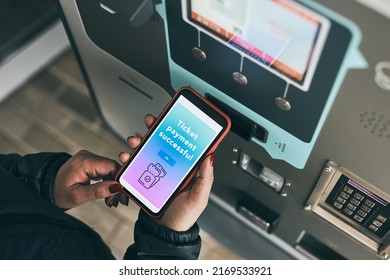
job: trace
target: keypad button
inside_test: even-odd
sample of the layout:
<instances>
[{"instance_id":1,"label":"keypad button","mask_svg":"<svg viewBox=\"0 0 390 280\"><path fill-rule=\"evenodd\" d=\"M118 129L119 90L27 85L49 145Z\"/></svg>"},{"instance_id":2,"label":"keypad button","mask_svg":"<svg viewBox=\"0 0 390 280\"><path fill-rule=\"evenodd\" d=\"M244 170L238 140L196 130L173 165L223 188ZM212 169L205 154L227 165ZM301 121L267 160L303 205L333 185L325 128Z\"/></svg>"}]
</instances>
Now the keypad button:
<instances>
[{"instance_id":1,"label":"keypad button","mask_svg":"<svg viewBox=\"0 0 390 280\"><path fill-rule=\"evenodd\" d=\"M349 216L353 214L353 211L349 210L348 208L344 208L343 212L348 215L349 215Z\"/></svg>"},{"instance_id":2,"label":"keypad button","mask_svg":"<svg viewBox=\"0 0 390 280\"><path fill-rule=\"evenodd\" d=\"M348 203L346 207L352 211L354 211L356 208L356 206L352 205L354 204Z\"/></svg>"},{"instance_id":3,"label":"keypad button","mask_svg":"<svg viewBox=\"0 0 390 280\"><path fill-rule=\"evenodd\" d=\"M344 206L343 205L336 201L333 203L333 206L339 209L340 209Z\"/></svg>"},{"instance_id":4,"label":"keypad button","mask_svg":"<svg viewBox=\"0 0 390 280\"><path fill-rule=\"evenodd\" d=\"M367 213L361 210L360 210L356 212L358 213L357 214L362 217L364 217L362 218L366 217Z\"/></svg>"},{"instance_id":5,"label":"keypad button","mask_svg":"<svg viewBox=\"0 0 390 280\"><path fill-rule=\"evenodd\" d=\"M374 225L378 227L378 228L382 226L382 223L380 221L376 220L374 220L373 223Z\"/></svg>"},{"instance_id":6,"label":"keypad button","mask_svg":"<svg viewBox=\"0 0 390 280\"><path fill-rule=\"evenodd\" d=\"M359 206L360 202L360 201L353 198L350 200L351 203L357 206Z\"/></svg>"},{"instance_id":7,"label":"keypad button","mask_svg":"<svg viewBox=\"0 0 390 280\"><path fill-rule=\"evenodd\" d=\"M345 199L348 199L349 197L349 195L345 192L342 191L340 194L341 197Z\"/></svg>"},{"instance_id":8,"label":"keypad button","mask_svg":"<svg viewBox=\"0 0 390 280\"><path fill-rule=\"evenodd\" d=\"M369 226L369 230L370 229L375 232L376 232L379 228L372 224Z\"/></svg>"},{"instance_id":9,"label":"keypad button","mask_svg":"<svg viewBox=\"0 0 390 280\"><path fill-rule=\"evenodd\" d=\"M376 218L377 220L383 223L385 223L387 220L387 218L381 215L378 215Z\"/></svg>"},{"instance_id":10,"label":"keypad button","mask_svg":"<svg viewBox=\"0 0 390 280\"><path fill-rule=\"evenodd\" d=\"M353 189L347 186L344 186L343 191L349 194L352 194L353 193Z\"/></svg>"},{"instance_id":11,"label":"keypad button","mask_svg":"<svg viewBox=\"0 0 390 280\"><path fill-rule=\"evenodd\" d=\"M355 198L361 201L364 199L364 196L358 193L355 193L354 196Z\"/></svg>"},{"instance_id":12,"label":"keypad button","mask_svg":"<svg viewBox=\"0 0 390 280\"><path fill-rule=\"evenodd\" d=\"M372 208L375 206L375 203L370 200L367 199L365 202L366 205Z\"/></svg>"},{"instance_id":13,"label":"keypad button","mask_svg":"<svg viewBox=\"0 0 390 280\"><path fill-rule=\"evenodd\" d=\"M356 221L361 222L363 219L361 216L357 215L355 215L354 218Z\"/></svg>"},{"instance_id":14,"label":"keypad button","mask_svg":"<svg viewBox=\"0 0 390 280\"><path fill-rule=\"evenodd\" d=\"M362 205L361 208L364 212L369 213L371 210L371 208L365 205Z\"/></svg>"},{"instance_id":15,"label":"keypad button","mask_svg":"<svg viewBox=\"0 0 390 280\"><path fill-rule=\"evenodd\" d=\"M339 196L336 198L336 201L340 203L341 204L343 204L347 201L345 199Z\"/></svg>"}]
</instances>

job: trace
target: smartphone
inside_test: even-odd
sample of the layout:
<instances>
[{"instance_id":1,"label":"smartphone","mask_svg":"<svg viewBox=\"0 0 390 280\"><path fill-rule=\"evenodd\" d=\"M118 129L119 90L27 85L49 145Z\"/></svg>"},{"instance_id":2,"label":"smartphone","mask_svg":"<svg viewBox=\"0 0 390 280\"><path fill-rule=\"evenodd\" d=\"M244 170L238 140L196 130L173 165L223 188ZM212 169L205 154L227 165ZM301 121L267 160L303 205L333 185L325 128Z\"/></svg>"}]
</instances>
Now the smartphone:
<instances>
[{"instance_id":1,"label":"smartphone","mask_svg":"<svg viewBox=\"0 0 390 280\"><path fill-rule=\"evenodd\" d=\"M184 87L178 90L159 116L153 126L144 137L141 143L133 153L130 158L122 167L117 176L117 181L124 187L124 192L142 208L148 214L155 217L161 216L174 197L185 187L196 172L198 167L204 158L215 150L220 142L230 130L231 122L227 115L190 87Z\"/></svg>"}]
</instances>

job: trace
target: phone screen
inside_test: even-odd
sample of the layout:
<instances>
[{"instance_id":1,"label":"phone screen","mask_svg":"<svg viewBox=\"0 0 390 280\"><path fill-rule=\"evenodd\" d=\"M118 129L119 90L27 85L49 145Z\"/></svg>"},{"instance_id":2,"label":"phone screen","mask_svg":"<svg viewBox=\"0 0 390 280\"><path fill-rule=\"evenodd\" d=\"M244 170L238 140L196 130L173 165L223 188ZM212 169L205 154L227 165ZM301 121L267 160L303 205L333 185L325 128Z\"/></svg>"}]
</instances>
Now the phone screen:
<instances>
[{"instance_id":1,"label":"phone screen","mask_svg":"<svg viewBox=\"0 0 390 280\"><path fill-rule=\"evenodd\" d=\"M140 147L120 177L119 181L129 194L154 214L159 213L172 195L173 195L187 178L195 166L216 140L223 130L225 128L183 95L179 95L175 102L168 108L165 114L156 125L154 129L145 140L144 144Z\"/></svg>"}]
</instances>

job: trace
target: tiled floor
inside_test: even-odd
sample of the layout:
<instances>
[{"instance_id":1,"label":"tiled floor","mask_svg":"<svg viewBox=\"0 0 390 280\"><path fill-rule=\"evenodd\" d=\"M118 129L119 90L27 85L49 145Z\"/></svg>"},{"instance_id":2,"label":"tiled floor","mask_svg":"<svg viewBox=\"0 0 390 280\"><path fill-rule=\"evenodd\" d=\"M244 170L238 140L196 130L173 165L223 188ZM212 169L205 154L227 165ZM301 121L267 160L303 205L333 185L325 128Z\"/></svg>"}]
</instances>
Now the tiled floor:
<instances>
[{"instance_id":1,"label":"tiled floor","mask_svg":"<svg viewBox=\"0 0 390 280\"><path fill-rule=\"evenodd\" d=\"M37 75L0 104L0 153L9 153L14 152L23 154L44 151L65 151L72 154L81 149L86 149L92 152L115 159L120 151L128 150L127 145L116 137L104 127L89 96L72 51L68 50L65 54L46 69ZM103 201L94 201L67 212L79 218L87 223L98 231L109 245L117 258L121 259L126 248L133 240L133 226L139 209L131 203L129 207L120 206L116 209L106 207ZM201 230L203 241L200 259L240 259L234 254L217 242L217 240Z\"/></svg>"}]
</instances>

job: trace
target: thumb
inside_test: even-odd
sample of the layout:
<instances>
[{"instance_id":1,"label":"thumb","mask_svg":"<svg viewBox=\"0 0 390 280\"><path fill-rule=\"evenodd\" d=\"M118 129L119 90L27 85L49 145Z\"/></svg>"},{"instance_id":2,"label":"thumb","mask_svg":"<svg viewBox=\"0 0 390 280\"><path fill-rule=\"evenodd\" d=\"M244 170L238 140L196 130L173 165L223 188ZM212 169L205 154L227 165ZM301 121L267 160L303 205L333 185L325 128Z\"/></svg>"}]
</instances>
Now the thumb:
<instances>
[{"instance_id":1,"label":"thumb","mask_svg":"<svg viewBox=\"0 0 390 280\"><path fill-rule=\"evenodd\" d=\"M103 181L91 184L86 186L82 186L79 191L82 192L81 197L84 197L86 201L100 199L111 196L121 191L123 188L118 182L107 180L108 181Z\"/></svg>"}]
</instances>

